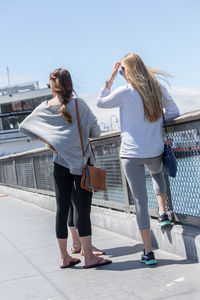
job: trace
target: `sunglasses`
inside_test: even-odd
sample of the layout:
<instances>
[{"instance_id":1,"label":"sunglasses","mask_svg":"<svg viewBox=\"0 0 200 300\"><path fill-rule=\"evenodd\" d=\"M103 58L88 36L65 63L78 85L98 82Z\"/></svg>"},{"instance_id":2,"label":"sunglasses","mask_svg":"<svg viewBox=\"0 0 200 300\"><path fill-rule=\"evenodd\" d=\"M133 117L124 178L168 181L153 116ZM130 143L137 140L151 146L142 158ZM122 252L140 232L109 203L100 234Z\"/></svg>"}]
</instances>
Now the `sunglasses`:
<instances>
[{"instance_id":1,"label":"sunglasses","mask_svg":"<svg viewBox=\"0 0 200 300\"><path fill-rule=\"evenodd\" d=\"M119 74L123 76L124 67L121 67L121 70L119 70Z\"/></svg>"},{"instance_id":2,"label":"sunglasses","mask_svg":"<svg viewBox=\"0 0 200 300\"><path fill-rule=\"evenodd\" d=\"M47 87L50 89L51 88L49 83L48 82Z\"/></svg>"}]
</instances>

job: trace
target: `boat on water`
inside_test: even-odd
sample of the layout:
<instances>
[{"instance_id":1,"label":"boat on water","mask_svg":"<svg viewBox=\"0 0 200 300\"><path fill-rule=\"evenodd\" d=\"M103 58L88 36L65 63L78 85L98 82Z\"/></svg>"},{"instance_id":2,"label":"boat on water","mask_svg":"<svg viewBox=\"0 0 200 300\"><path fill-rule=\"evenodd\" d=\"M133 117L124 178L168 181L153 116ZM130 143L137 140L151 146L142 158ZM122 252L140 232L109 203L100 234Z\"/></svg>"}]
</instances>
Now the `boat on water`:
<instances>
[{"instance_id":1,"label":"boat on water","mask_svg":"<svg viewBox=\"0 0 200 300\"><path fill-rule=\"evenodd\" d=\"M43 143L37 140L34 140L20 132L19 131L19 125L42 101L48 100L52 98L51 90L47 88L39 88L38 80L33 82L31 82L0 88L0 157L18 153L30 150L44 147Z\"/></svg>"}]
</instances>

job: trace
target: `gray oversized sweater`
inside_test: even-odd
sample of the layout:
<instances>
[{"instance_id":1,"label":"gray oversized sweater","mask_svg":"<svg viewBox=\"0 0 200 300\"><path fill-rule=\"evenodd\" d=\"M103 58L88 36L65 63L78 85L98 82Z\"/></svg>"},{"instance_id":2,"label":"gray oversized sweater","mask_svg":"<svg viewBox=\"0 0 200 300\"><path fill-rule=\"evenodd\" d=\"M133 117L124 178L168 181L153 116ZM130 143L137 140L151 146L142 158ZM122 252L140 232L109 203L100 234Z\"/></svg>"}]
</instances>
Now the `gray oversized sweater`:
<instances>
[{"instance_id":1,"label":"gray oversized sweater","mask_svg":"<svg viewBox=\"0 0 200 300\"><path fill-rule=\"evenodd\" d=\"M66 106L72 117L72 123L68 123L61 115L58 111L61 105L55 106L49 106L47 101L42 102L20 125L20 131L32 138L40 138L42 139L55 148L58 153L53 155L53 161L69 169L71 174L82 175L84 164L79 133L78 129L74 98L72 98ZM78 105L84 145L86 155L86 159L91 158L91 163L94 163L88 140L89 137L96 137L100 136L101 131L96 118L84 100L79 98L78 101Z\"/></svg>"}]
</instances>

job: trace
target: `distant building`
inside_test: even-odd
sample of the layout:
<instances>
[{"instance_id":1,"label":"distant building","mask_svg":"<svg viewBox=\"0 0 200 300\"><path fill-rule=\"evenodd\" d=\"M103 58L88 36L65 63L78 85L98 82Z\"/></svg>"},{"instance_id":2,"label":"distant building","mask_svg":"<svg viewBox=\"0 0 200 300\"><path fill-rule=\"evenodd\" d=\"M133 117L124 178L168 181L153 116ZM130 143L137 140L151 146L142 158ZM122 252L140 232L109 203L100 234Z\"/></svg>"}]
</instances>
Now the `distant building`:
<instances>
[{"instance_id":1,"label":"distant building","mask_svg":"<svg viewBox=\"0 0 200 300\"><path fill-rule=\"evenodd\" d=\"M19 131L19 125L42 101L48 100L52 98L51 89L45 88L39 89L39 85L37 81L33 82L0 88L0 156L4 156L9 154L22 152L25 151L42 147L44 147L44 144L36 140L31 139L20 132Z\"/></svg>"}]
</instances>

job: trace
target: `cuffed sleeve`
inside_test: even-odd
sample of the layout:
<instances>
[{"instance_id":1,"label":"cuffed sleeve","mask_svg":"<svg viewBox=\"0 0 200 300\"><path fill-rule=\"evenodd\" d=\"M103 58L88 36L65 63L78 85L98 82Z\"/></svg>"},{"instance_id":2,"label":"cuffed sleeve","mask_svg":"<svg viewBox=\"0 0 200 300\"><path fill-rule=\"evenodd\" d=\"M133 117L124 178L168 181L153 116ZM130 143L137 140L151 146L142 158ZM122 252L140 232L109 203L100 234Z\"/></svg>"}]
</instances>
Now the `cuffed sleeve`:
<instances>
[{"instance_id":1,"label":"cuffed sleeve","mask_svg":"<svg viewBox=\"0 0 200 300\"><path fill-rule=\"evenodd\" d=\"M115 91L111 92L111 89L104 87L101 89L96 103L97 107L104 108L111 108L120 107L124 105L127 98L126 92L127 90L127 86L124 86L117 88Z\"/></svg>"}]
</instances>

